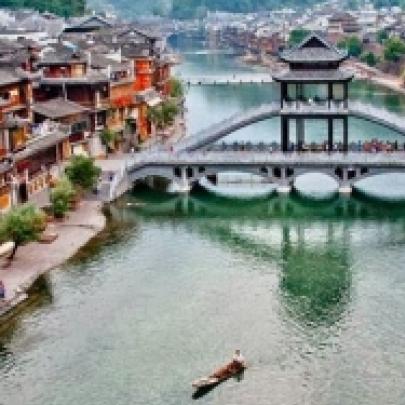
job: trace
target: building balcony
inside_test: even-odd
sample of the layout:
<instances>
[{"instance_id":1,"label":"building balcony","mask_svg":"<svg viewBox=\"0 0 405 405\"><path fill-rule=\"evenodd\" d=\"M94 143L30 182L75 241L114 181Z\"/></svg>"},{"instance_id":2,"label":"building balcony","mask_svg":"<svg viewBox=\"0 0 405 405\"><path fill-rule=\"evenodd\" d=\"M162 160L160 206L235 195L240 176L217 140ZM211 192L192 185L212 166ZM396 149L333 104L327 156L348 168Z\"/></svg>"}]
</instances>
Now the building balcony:
<instances>
[{"instance_id":1,"label":"building balcony","mask_svg":"<svg viewBox=\"0 0 405 405\"><path fill-rule=\"evenodd\" d=\"M16 97L11 97L7 99L2 99L2 107L3 113L7 113L20 110L21 109L27 108L27 104L25 100L18 96Z\"/></svg>"},{"instance_id":2,"label":"building balcony","mask_svg":"<svg viewBox=\"0 0 405 405\"><path fill-rule=\"evenodd\" d=\"M67 137L72 133L71 129L71 125L63 124L57 122L51 121L45 121L42 123L32 127L32 137L28 140L27 144L34 142L39 139L50 136L58 136L63 135Z\"/></svg>"},{"instance_id":3,"label":"building balcony","mask_svg":"<svg viewBox=\"0 0 405 405\"><path fill-rule=\"evenodd\" d=\"M9 154L9 150L6 148L2 146L0 148L0 160L8 156Z\"/></svg>"},{"instance_id":4,"label":"building balcony","mask_svg":"<svg viewBox=\"0 0 405 405\"><path fill-rule=\"evenodd\" d=\"M81 105L92 110L105 110L110 108L110 99L108 98L102 98L92 101L74 101Z\"/></svg>"},{"instance_id":5,"label":"building balcony","mask_svg":"<svg viewBox=\"0 0 405 405\"><path fill-rule=\"evenodd\" d=\"M115 131L119 131L123 130L124 126L124 120L118 119L108 119L106 125L108 128L109 129Z\"/></svg>"},{"instance_id":6,"label":"building balcony","mask_svg":"<svg viewBox=\"0 0 405 405\"><path fill-rule=\"evenodd\" d=\"M31 135L26 141L24 147L14 154L15 161L20 161L28 158L51 147L53 147L59 143L67 139L71 133L71 129L70 125L66 125L50 121L45 121L45 122L34 127Z\"/></svg>"},{"instance_id":7,"label":"building balcony","mask_svg":"<svg viewBox=\"0 0 405 405\"><path fill-rule=\"evenodd\" d=\"M307 99L305 100L283 100L281 111L282 114L326 114L348 114L348 108L347 101L341 100L323 100Z\"/></svg>"}]
</instances>

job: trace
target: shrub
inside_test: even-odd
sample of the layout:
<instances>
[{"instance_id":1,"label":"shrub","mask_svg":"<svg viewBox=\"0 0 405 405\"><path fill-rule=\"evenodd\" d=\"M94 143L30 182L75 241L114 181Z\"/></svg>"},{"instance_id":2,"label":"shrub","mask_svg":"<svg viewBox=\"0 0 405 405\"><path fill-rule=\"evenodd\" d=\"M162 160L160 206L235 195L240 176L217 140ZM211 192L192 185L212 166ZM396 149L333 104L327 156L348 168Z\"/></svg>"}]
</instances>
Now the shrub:
<instances>
[{"instance_id":1,"label":"shrub","mask_svg":"<svg viewBox=\"0 0 405 405\"><path fill-rule=\"evenodd\" d=\"M366 63L369 66L373 67L379 62L379 58L372 52L365 52L367 53L363 53L360 58L362 62Z\"/></svg>"},{"instance_id":2,"label":"shrub","mask_svg":"<svg viewBox=\"0 0 405 405\"><path fill-rule=\"evenodd\" d=\"M100 133L100 137L102 144L106 147L107 151L107 152L113 149L113 144L117 138L117 133L111 130L106 128Z\"/></svg>"},{"instance_id":3,"label":"shrub","mask_svg":"<svg viewBox=\"0 0 405 405\"><path fill-rule=\"evenodd\" d=\"M43 212L33 205L29 204L25 204L14 208L6 214L0 219L0 241L14 241L15 246L10 258L14 258L18 247L32 241L38 240L40 235L46 227L46 216Z\"/></svg>"},{"instance_id":4,"label":"shrub","mask_svg":"<svg viewBox=\"0 0 405 405\"><path fill-rule=\"evenodd\" d=\"M69 165L66 167L65 171L68 178L75 188L82 190L88 190L92 189L95 185L101 173L101 169L96 166L93 159L85 156L80 155L76 155L71 157Z\"/></svg>"},{"instance_id":5,"label":"shrub","mask_svg":"<svg viewBox=\"0 0 405 405\"><path fill-rule=\"evenodd\" d=\"M349 56L358 57L361 53L363 48L363 44L357 36L351 36L346 38L338 43L338 47L347 50Z\"/></svg>"},{"instance_id":6,"label":"shrub","mask_svg":"<svg viewBox=\"0 0 405 405\"><path fill-rule=\"evenodd\" d=\"M392 37L388 39L387 39L384 44L384 58L388 61L397 62L400 58L401 56L405 54L405 42L399 38L397 37Z\"/></svg>"},{"instance_id":7,"label":"shrub","mask_svg":"<svg viewBox=\"0 0 405 405\"><path fill-rule=\"evenodd\" d=\"M72 184L67 177L63 177L57 182L56 186L52 189L50 198L52 206L52 210L55 217L60 218L64 217L64 216L70 207L70 203L75 194L75 192Z\"/></svg>"}]
</instances>

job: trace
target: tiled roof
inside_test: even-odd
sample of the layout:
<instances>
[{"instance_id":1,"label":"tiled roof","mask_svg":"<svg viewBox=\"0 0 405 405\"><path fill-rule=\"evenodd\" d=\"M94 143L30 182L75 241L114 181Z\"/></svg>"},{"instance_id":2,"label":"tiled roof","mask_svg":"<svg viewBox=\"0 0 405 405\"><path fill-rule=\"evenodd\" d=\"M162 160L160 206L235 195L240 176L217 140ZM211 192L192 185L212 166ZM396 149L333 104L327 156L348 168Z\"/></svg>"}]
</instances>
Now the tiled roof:
<instances>
[{"instance_id":1,"label":"tiled roof","mask_svg":"<svg viewBox=\"0 0 405 405\"><path fill-rule=\"evenodd\" d=\"M40 80L41 84L54 85L59 85L64 83L67 84L86 84L107 83L109 80L105 74L94 71L92 71L83 76L73 77L62 77L52 78L42 77Z\"/></svg>"},{"instance_id":2,"label":"tiled roof","mask_svg":"<svg viewBox=\"0 0 405 405\"><path fill-rule=\"evenodd\" d=\"M332 82L339 81L347 81L353 79L353 73L346 71L338 69L334 69L328 70L289 70L279 74L274 74L273 77L275 81L301 82L305 81L312 82L323 82L328 81Z\"/></svg>"},{"instance_id":3,"label":"tiled roof","mask_svg":"<svg viewBox=\"0 0 405 405\"><path fill-rule=\"evenodd\" d=\"M17 70L18 69L6 68L0 68L0 86L10 84L17 83L23 80L24 79L24 75Z\"/></svg>"},{"instance_id":4,"label":"tiled roof","mask_svg":"<svg viewBox=\"0 0 405 405\"><path fill-rule=\"evenodd\" d=\"M40 102L36 103L32 106L33 111L47 118L56 119L72 115L84 113L90 110L78 104L71 101L66 100L62 98L56 98L44 102Z\"/></svg>"},{"instance_id":5,"label":"tiled roof","mask_svg":"<svg viewBox=\"0 0 405 405\"><path fill-rule=\"evenodd\" d=\"M105 69L109 67L110 67L111 71L116 72L128 70L131 66L127 63L122 63L117 61L110 58L108 58L103 55L96 53L92 53L91 56L91 66L96 69Z\"/></svg>"},{"instance_id":6,"label":"tiled roof","mask_svg":"<svg viewBox=\"0 0 405 405\"><path fill-rule=\"evenodd\" d=\"M291 63L299 63L301 62L306 63L329 62L340 62L347 58L347 53L338 49L318 35L313 33L306 38L296 47L283 51L280 55L281 60Z\"/></svg>"},{"instance_id":7,"label":"tiled roof","mask_svg":"<svg viewBox=\"0 0 405 405\"><path fill-rule=\"evenodd\" d=\"M74 51L71 49L64 47L59 47L59 48L46 52L43 56L38 64L39 67L43 66L63 64L76 63L86 63L87 59L86 55L79 51Z\"/></svg>"}]
</instances>

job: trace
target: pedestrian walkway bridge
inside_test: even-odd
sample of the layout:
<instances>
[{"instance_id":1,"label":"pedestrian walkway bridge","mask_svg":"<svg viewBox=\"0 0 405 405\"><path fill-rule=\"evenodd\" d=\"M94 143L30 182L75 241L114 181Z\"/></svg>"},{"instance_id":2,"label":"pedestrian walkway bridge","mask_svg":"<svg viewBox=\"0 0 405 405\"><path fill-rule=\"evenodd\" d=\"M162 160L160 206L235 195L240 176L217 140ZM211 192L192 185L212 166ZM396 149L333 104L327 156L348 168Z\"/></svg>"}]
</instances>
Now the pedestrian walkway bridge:
<instances>
[{"instance_id":1,"label":"pedestrian walkway bridge","mask_svg":"<svg viewBox=\"0 0 405 405\"><path fill-rule=\"evenodd\" d=\"M289 191L295 180L298 176L308 173L321 173L330 176L336 180L341 190L346 190L350 192L352 185L359 180L367 177L385 173L401 172L405 174L405 152L384 152L374 154L363 152L344 153L336 152L332 153L324 152L291 153L273 152L209 152L199 151L189 152L185 151L177 153L157 151L153 152L144 152L134 156L127 160L126 169L130 183L149 177L161 177L177 184L179 191L187 191L204 176L214 182L218 173L229 172L238 172L259 175L267 182L277 183L280 191Z\"/></svg>"},{"instance_id":2,"label":"pedestrian walkway bridge","mask_svg":"<svg viewBox=\"0 0 405 405\"><path fill-rule=\"evenodd\" d=\"M285 112L291 113L291 107L286 110L281 110L279 101L278 103L265 104L245 111L237 113L228 118L184 139L175 146L175 151L195 151L214 143L232 133L240 129L261 121L281 116ZM342 108L338 111L332 111L332 113L338 113L369 121L383 126L401 134L405 136L405 119L399 115L371 105L355 101L351 101L348 108ZM310 106L310 108L302 108L295 111L296 115L311 115L320 117L330 115L331 109L326 109L322 106Z\"/></svg>"},{"instance_id":3,"label":"pedestrian walkway bridge","mask_svg":"<svg viewBox=\"0 0 405 405\"><path fill-rule=\"evenodd\" d=\"M252 78L240 77L227 78L205 77L190 77L181 79L188 85L195 86L229 85L250 84L260 84L271 83L274 81L270 75L262 76Z\"/></svg>"}]
</instances>

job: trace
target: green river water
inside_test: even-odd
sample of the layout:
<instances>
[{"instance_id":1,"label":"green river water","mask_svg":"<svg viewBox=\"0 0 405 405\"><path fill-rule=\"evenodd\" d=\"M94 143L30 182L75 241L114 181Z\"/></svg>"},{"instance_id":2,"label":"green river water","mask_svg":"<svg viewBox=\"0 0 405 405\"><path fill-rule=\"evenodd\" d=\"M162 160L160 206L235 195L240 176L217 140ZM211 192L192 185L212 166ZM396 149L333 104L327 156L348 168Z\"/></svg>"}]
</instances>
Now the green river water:
<instances>
[{"instance_id":1,"label":"green river water","mask_svg":"<svg viewBox=\"0 0 405 405\"><path fill-rule=\"evenodd\" d=\"M247 200L223 198L199 190L187 196L177 196L139 188L105 210L109 219L107 229L68 263L40 280L28 306L11 321L0 326L0 405L100 405L149 404L153 405L214 404L344 405L405 404L405 204L374 200L359 194L349 198L333 197L324 201L314 201L298 195ZM241 85L228 87L190 87L187 96L189 128L197 130L232 113L275 97L272 86ZM232 378L195 402L192 397L191 381L210 372L227 361L236 347L242 350L250 365L240 382ZM231 55L188 54L181 70L184 76L192 71L223 75L236 71L253 76L256 70L241 65ZM351 95L393 111L404 112L405 98L364 83L354 83ZM232 135L236 140L276 136L277 122L267 121ZM375 126L353 121L350 128L353 137L379 136L393 139L396 135ZM401 177L392 176L368 186L382 193L404 193L405 183ZM311 137L316 135L318 123L314 123Z\"/></svg>"}]
</instances>

